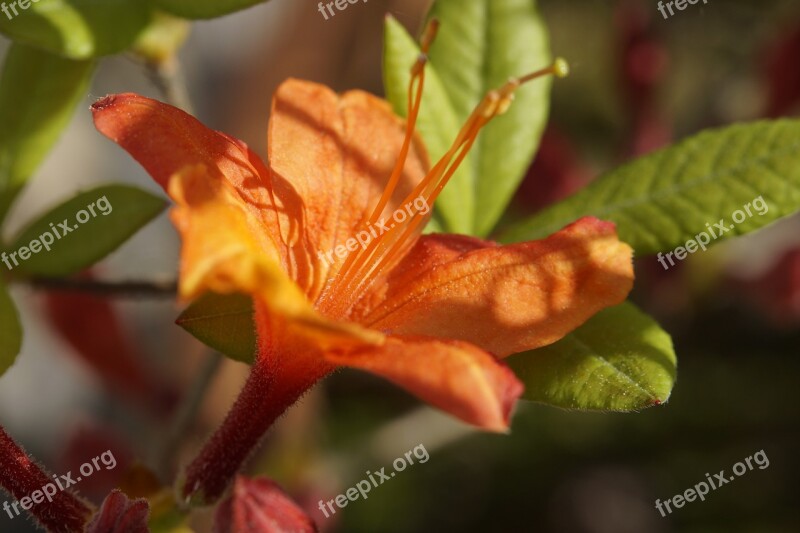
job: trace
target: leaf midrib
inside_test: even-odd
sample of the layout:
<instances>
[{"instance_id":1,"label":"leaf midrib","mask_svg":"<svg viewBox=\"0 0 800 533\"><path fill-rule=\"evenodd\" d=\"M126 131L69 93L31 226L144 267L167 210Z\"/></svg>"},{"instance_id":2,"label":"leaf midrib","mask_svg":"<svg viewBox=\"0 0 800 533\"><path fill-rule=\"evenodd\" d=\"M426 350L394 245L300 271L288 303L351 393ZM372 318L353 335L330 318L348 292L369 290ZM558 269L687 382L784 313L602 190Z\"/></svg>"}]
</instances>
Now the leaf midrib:
<instances>
[{"instance_id":1,"label":"leaf midrib","mask_svg":"<svg viewBox=\"0 0 800 533\"><path fill-rule=\"evenodd\" d=\"M590 203L586 206L601 219L603 215L657 201L666 196L679 193L712 181L722 176L733 174L755 167L761 166L765 163L774 159L778 159L796 150L800 145L800 140L791 144L788 148L775 151L753 159L749 159L744 163L699 177L689 182L678 184L654 191L650 190L648 195L635 197L623 202L608 204L603 208L597 210L591 209L595 206ZM583 194L588 198L592 197L588 188ZM598 181L604 179L615 170L598 178ZM551 229L559 224L554 222L546 227ZM541 217L547 216L546 211ZM655 173L651 171L650 178ZM530 225L535 225L533 220Z\"/></svg>"},{"instance_id":2,"label":"leaf midrib","mask_svg":"<svg viewBox=\"0 0 800 533\"><path fill-rule=\"evenodd\" d=\"M586 351L586 353L612 369L620 376L629 382L637 389L645 394L652 400L659 399L657 393L647 389L618 367L601 355L597 354L595 349L594 351L591 346L581 339L573 332L572 337L576 344Z\"/></svg>"}]
</instances>

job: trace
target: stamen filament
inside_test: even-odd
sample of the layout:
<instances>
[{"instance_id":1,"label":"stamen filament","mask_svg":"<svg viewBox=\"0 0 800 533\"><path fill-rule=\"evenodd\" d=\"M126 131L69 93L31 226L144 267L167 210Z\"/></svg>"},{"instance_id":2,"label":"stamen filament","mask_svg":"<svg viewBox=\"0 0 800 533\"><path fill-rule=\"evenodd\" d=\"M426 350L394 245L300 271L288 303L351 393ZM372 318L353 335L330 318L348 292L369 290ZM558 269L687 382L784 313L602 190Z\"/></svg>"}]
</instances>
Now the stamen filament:
<instances>
[{"instance_id":1,"label":"stamen filament","mask_svg":"<svg viewBox=\"0 0 800 533\"><path fill-rule=\"evenodd\" d=\"M392 174L382 196L368 220L367 224L374 224L385 208L395 191L403 172L414 133L422 100L425 75L425 66L428 60L427 54L438 32L439 22L436 18L430 20L425 29L421 42L421 53L412 68L408 94L408 105L409 115L406 122L406 133L400 153ZM415 81L417 85L416 96L412 98Z\"/></svg>"},{"instance_id":2,"label":"stamen filament","mask_svg":"<svg viewBox=\"0 0 800 533\"><path fill-rule=\"evenodd\" d=\"M402 244L406 242L426 216L417 211L411 217L403 226L394 226L378 241L371 243L356 267L346 272L346 278L341 281L341 286L345 294L348 294L351 302L355 302L371 280L376 279L384 269L402 250ZM429 174L405 200L404 205L408 205L419 196L425 198L427 206L432 206L433 202L466 157L480 130L487 120L481 116L482 106L478 106L458 136L457 142L437 164ZM485 100L491 105L496 101L496 95L488 94ZM355 280L360 277L362 281L353 286ZM365 267L369 267L368 271L360 275ZM454 156L456 160L451 163Z\"/></svg>"},{"instance_id":3,"label":"stamen filament","mask_svg":"<svg viewBox=\"0 0 800 533\"><path fill-rule=\"evenodd\" d=\"M415 132L415 128L421 106L425 79L425 66L428 60L427 54L438 32L439 20L434 18L429 21L425 28L421 42L421 52L411 70L411 77L409 84L407 108L409 112L406 122L406 131L402 147L389 181L372 213L362 224L366 229L377 221L394 194L403 173ZM339 271L345 274L345 279L341 280L338 285L341 286L346 284L347 275L353 268L353 263L363 256L362 251L360 250L349 256Z\"/></svg>"},{"instance_id":4,"label":"stamen filament","mask_svg":"<svg viewBox=\"0 0 800 533\"><path fill-rule=\"evenodd\" d=\"M501 87L487 93L470 115L451 146L424 178L404 200L403 205L407 205L422 196L430 208L470 151L479 133L491 120L507 111L513 101L515 91L523 84L546 75L564 77L570 72L565 60L558 58L550 66L518 78L512 78ZM418 209L404 223L392 226L388 231L369 243L366 248L351 255L344 264L334 285L329 303L337 307L339 312L346 313L369 287L404 250L404 243L410 243L409 239L429 214L423 215ZM370 225L376 222L395 192L407 159L421 105L427 52L438 28L438 22L434 19L428 25L421 41L422 52L412 68L412 76L409 85L408 103L410 111L406 126L406 135L397 162L384 193L365 224Z\"/></svg>"},{"instance_id":5,"label":"stamen filament","mask_svg":"<svg viewBox=\"0 0 800 533\"><path fill-rule=\"evenodd\" d=\"M381 255L377 263L362 277L362 281L352 292L353 301L357 301L359 296L368 288L372 281L379 278L385 270L402 250L402 243L408 242L409 238L426 216L416 212L405 226L405 230L401 236L386 243L390 248L387 253ZM474 132L462 146L458 155L430 194L425 196L427 205L432 206L441 191L466 157L475 141L478 133L484 124L475 124Z\"/></svg>"}]
</instances>

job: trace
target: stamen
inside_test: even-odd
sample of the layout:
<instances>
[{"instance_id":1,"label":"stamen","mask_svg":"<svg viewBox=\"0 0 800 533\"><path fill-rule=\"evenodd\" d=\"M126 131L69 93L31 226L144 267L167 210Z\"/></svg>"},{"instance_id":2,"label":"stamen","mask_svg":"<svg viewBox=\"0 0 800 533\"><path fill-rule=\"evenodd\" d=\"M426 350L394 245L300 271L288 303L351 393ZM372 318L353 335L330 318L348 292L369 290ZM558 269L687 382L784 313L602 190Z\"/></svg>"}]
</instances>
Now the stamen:
<instances>
[{"instance_id":1,"label":"stamen","mask_svg":"<svg viewBox=\"0 0 800 533\"><path fill-rule=\"evenodd\" d=\"M421 53L412 67L408 93L408 107L409 112L406 124L406 131L404 141L399 156L388 183L379 201L368 220L366 224L374 224L385 208L395 191L403 172L414 133L422 99L425 75L425 66L428 60L427 54L438 32L439 22L436 18L430 20L425 29L421 42ZM414 86L416 82L416 94L414 94Z\"/></svg>"},{"instance_id":2,"label":"stamen","mask_svg":"<svg viewBox=\"0 0 800 533\"><path fill-rule=\"evenodd\" d=\"M402 205L408 205L421 196L432 209L433 204L466 157L480 132L491 120L507 111L513 101L515 91L522 85L542 76L551 75L562 78L569 74L569 66L565 60L557 58L552 65L518 78L512 78L500 88L488 92L474 110L461 129L448 152L443 155L426 176L405 199ZM417 210L405 223L395 225L378 238L369 243L366 249L351 255L340 270L341 276L336 282L333 296L347 296L330 299L340 312L346 312L397 257L405 251L404 247L417 228L429 214L423 215ZM421 43L422 52L412 68L412 77L409 86L409 116L407 123L406 136L397 163L384 193L368 220L368 224L373 224L383 211L394 193L405 165L421 103L425 66L428 51L438 29L438 21L432 19L426 28Z\"/></svg>"},{"instance_id":3,"label":"stamen","mask_svg":"<svg viewBox=\"0 0 800 533\"><path fill-rule=\"evenodd\" d=\"M439 26L439 19L433 18L427 24L421 39L421 52L411 70L411 78L409 82L408 95L406 129L403 143L394 168L380 199L370 215L362 224L366 228L376 222L393 196L404 170L415 132L415 128L421 106L425 79L425 66L428 60L428 52L438 32ZM348 274L353 270L353 263L360 259L363 255L360 250L349 256L340 270L344 275L344 279L340 280L339 285L346 284Z\"/></svg>"},{"instance_id":4,"label":"stamen","mask_svg":"<svg viewBox=\"0 0 800 533\"><path fill-rule=\"evenodd\" d=\"M539 77L551 74L559 78L564 78L568 76L570 72L570 68L568 62L564 59L559 57L555 59L551 66L534 72L524 76L519 79L519 83L526 83Z\"/></svg>"}]
</instances>

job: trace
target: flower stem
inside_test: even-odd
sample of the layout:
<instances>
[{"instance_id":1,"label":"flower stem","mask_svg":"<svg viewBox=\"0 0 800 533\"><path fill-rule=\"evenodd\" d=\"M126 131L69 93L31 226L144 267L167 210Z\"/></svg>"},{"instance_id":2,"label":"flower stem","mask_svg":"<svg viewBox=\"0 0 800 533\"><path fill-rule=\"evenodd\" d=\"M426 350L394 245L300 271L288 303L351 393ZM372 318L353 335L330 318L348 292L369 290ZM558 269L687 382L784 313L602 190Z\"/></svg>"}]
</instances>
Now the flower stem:
<instances>
[{"instance_id":1,"label":"flower stem","mask_svg":"<svg viewBox=\"0 0 800 533\"><path fill-rule=\"evenodd\" d=\"M242 391L223 423L188 467L179 483L179 490L186 503L193 505L210 505L221 497L242 465L259 443L266 432L279 417L317 381L333 369L318 360L312 361L300 354L296 357L279 357L272 351L260 353L254 364Z\"/></svg>"},{"instance_id":2,"label":"flower stem","mask_svg":"<svg viewBox=\"0 0 800 533\"><path fill-rule=\"evenodd\" d=\"M52 493L52 501L45 500L40 503L36 503L28 510L47 531L68 533L82 532L86 523L94 511L88 504L68 490L57 490L56 476L52 476L37 465L13 439L0 426L0 484L16 499L30 498L35 491L46 494ZM21 510L21 504L14 502L9 506L7 501L2 509L13 519Z\"/></svg>"}]
</instances>

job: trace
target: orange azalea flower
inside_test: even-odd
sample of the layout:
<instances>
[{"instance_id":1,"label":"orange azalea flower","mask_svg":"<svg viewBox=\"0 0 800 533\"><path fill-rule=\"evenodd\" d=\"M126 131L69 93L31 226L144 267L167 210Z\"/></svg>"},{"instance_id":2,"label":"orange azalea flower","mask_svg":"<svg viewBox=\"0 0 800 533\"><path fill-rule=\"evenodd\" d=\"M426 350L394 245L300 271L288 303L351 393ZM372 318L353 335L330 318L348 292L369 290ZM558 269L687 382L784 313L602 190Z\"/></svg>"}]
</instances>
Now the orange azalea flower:
<instances>
[{"instance_id":1,"label":"orange azalea flower","mask_svg":"<svg viewBox=\"0 0 800 533\"><path fill-rule=\"evenodd\" d=\"M624 301L633 283L631 248L618 240L613 225L586 217L544 240L505 246L461 235L420 235L431 214L414 201L422 197L430 207L468 151L482 127L507 108L519 84L564 69L560 63L490 92L471 115L448 153L431 168L424 147L414 133L425 73L424 54L412 70L408 122L399 119L384 100L357 90L338 95L322 85L291 79L280 85L274 97L268 140L269 161L266 165L241 141L211 130L178 109L138 95L124 94L106 97L93 105L96 127L135 157L178 205L170 214L183 239L180 278L180 296L191 300L206 291L252 295L258 332L258 355L245 388L225 423L186 472L183 495L204 502L216 500L269 425L317 381L338 367L359 368L387 378L431 404L483 429L507 431L511 409L524 387L498 358L553 343L603 308ZM342 246L361 231L380 224L370 241L341 255ZM403 208L408 216L390 226L381 220ZM422 44L425 51L433 34L429 32Z\"/></svg>"}]
</instances>

